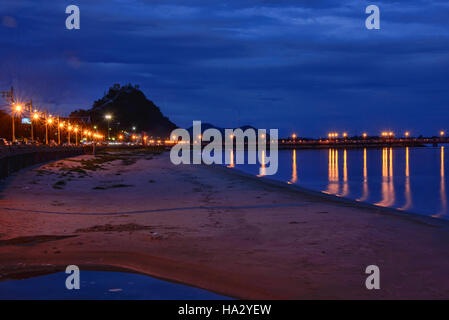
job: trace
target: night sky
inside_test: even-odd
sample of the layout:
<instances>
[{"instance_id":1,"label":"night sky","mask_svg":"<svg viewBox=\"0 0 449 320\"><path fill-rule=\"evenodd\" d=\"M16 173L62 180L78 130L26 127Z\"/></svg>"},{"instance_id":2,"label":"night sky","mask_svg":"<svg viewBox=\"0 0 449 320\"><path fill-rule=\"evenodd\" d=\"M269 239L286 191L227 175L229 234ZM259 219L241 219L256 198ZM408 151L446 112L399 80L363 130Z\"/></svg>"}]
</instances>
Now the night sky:
<instances>
[{"instance_id":1,"label":"night sky","mask_svg":"<svg viewBox=\"0 0 449 320\"><path fill-rule=\"evenodd\" d=\"M94 100L101 98L105 90L115 83L139 84L144 93L159 106L164 114L181 127L190 126L193 119L225 127L249 124L262 128L279 128L281 136L295 132L302 136L325 136L329 130L346 131L351 135L366 131L374 135L385 129L400 133L407 129L414 134L437 135L441 129L449 130L449 2L445 0L394 0L369 2L358 0L261 1L241 0L222 1L208 0L189 1L185 0L88 0L72 2L57 0L0 0L0 91L13 85L22 99L31 98L39 105L64 115L77 108L90 108ZM370 4L379 5L381 12L381 30L366 30L365 25L365 7ZM71 4L79 5L81 12L81 30L65 29L65 7Z\"/></svg>"}]
</instances>

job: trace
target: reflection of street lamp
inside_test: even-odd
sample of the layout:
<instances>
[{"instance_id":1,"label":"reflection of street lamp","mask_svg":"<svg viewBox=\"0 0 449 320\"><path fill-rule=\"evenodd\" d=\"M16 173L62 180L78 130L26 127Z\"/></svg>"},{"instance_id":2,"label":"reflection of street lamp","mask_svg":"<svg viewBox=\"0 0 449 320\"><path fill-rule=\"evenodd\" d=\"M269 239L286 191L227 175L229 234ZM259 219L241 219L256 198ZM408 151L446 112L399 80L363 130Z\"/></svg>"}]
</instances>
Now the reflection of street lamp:
<instances>
[{"instance_id":1,"label":"reflection of street lamp","mask_svg":"<svg viewBox=\"0 0 449 320\"><path fill-rule=\"evenodd\" d=\"M107 119L108 127L108 140L110 140L110 120L112 119L112 115L110 114L106 114L105 117L106 121Z\"/></svg>"}]
</instances>

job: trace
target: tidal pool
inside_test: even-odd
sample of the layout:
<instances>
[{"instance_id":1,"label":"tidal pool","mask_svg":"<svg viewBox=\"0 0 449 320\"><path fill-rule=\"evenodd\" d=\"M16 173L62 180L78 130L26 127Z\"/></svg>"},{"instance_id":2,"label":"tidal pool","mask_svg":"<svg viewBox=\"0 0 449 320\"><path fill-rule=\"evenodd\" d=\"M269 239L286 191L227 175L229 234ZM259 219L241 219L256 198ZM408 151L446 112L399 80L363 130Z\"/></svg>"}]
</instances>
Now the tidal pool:
<instances>
[{"instance_id":1,"label":"tidal pool","mask_svg":"<svg viewBox=\"0 0 449 320\"><path fill-rule=\"evenodd\" d=\"M69 275L63 272L59 272L20 280L9 280L0 282L0 300L31 299L100 299L104 300L125 299L166 300L213 300L232 299L206 290L185 285L162 280L144 275L124 272L94 271L81 271L80 276L80 290L68 290L65 286L65 281Z\"/></svg>"}]
</instances>

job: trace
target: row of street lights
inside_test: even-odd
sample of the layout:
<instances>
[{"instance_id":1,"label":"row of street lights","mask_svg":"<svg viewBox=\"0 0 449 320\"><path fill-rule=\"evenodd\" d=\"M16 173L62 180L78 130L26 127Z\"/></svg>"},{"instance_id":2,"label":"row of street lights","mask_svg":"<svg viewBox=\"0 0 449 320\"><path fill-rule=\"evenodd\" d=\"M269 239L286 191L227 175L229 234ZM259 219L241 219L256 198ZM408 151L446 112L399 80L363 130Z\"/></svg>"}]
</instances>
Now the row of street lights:
<instances>
[{"instance_id":1,"label":"row of street lights","mask_svg":"<svg viewBox=\"0 0 449 320\"><path fill-rule=\"evenodd\" d=\"M14 90L12 86L10 91L0 91L0 96L6 99L7 102L11 105L12 111L12 142L16 142L15 122L16 117L26 112L28 113L31 127L31 141L34 141L34 124L42 120L45 126L45 143L49 144L49 128L56 125L58 132L57 131L58 139L58 144L61 144L61 130L67 130L67 139L69 146L71 143L71 134L75 133L75 144L78 145L79 141L78 137L85 136L86 141L103 140L104 136L98 133L95 125L92 129L85 125L81 125L74 123L70 123L70 121L61 121L60 116L54 117L56 116L49 115L47 111L40 112L33 108L32 100L24 105L16 101L14 97ZM108 126L109 128L109 121Z\"/></svg>"}]
</instances>

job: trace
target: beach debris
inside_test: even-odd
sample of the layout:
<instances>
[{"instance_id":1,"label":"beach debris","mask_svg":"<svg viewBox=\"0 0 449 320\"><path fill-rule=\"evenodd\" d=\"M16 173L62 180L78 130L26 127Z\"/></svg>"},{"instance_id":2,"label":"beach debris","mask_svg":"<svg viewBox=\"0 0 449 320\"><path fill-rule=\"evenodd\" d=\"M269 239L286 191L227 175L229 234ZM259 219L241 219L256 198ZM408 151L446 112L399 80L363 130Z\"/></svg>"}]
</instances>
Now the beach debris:
<instances>
[{"instance_id":1,"label":"beach debris","mask_svg":"<svg viewBox=\"0 0 449 320\"><path fill-rule=\"evenodd\" d=\"M53 183L53 188L56 189L64 189L62 188L66 185L66 181L64 180L61 180L57 181L54 185Z\"/></svg>"},{"instance_id":2,"label":"beach debris","mask_svg":"<svg viewBox=\"0 0 449 320\"><path fill-rule=\"evenodd\" d=\"M163 236L156 232L150 232L151 241L152 240L163 240Z\"/></svg>"}]
</instances>

